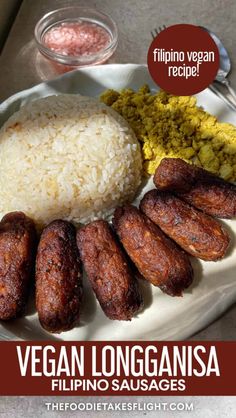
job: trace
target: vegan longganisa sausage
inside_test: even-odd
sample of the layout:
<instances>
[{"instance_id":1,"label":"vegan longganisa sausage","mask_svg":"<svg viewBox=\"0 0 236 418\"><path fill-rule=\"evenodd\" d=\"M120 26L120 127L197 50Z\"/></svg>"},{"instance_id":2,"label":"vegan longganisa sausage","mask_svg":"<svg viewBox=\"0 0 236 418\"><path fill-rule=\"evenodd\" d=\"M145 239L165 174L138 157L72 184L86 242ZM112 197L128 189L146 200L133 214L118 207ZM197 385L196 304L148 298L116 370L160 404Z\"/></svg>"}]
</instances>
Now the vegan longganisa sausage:
<instances>
[{"instance_id":1,"label":"vegan longganisa sausage","mask_svg":"<svg viewBox=\"0 0 236 418\"><path fill-rule=\"evenodd\" d=\"M109 224L104 219L92 222L78 230L77 235L77 243L82 261L83 261L86 272L97 298L106 316L111 319L122 320L130 320L140 309L143 303L141 295L138 288L138 284L130 267L126 256Z\"/></svg>"},{"instance_id":2,"label":"vegan longganisa sausage","mask_svg":"<svg viewBox=\"0 0 236 418\"><path fill-rule=\"evenodd\" d=\"M49 332L60 332L68 330L72 328L74 324L79 318L83 292L82 289L82 277L81 264L76 243L76 232L74 227L71 223L61 220L55 220L48 225L43 231L38 248L36 262L36 305L41 325Z\"/></svg>"},{"instance_id":3,"label":"vegan longganisa sausage","mask_svg":"<svg viewBox=\"0 0 236 418\"><path fill-rule=\"evenodd\" d=\"M189 259L186 253L182 250L170 239L149 219L135 207L131 205L126 205L116 209L114 215L113 224L118 235L125 249L143 277L154 285L159 287L164 292L172 296L181 296L183 290L191 284L193 279L193 270Z\"/></svg>"},{"instance_id":4,"label":"vegan longganisa sausage","mask_svg":"<svg viewBox=\"0 0 236 418\"><path fill-rule=\"evenodd\" d=\"M0 223L0 320L6 320L15 319L24 313L33 277L34 264L36 245L37 240L35 227L33 221L21 212L11 212L4 216Z\"/></svg>"},{"instance_id":5,"label":"vegan longganisa sausage","mask_svg":"<svg viewBox=\"0 0 236 418\"><path fill-rule=\"evenodd\" d=\"M140 205L140 209L157 225L170 237L176 242L187 252L194 256L207 261L215 261L222 258L225 254L229 244L230 239L228 234L219 221L189 205L179 198L170 193L156 190L150 190L143 198Z\"/></svg>"}]
</instances>

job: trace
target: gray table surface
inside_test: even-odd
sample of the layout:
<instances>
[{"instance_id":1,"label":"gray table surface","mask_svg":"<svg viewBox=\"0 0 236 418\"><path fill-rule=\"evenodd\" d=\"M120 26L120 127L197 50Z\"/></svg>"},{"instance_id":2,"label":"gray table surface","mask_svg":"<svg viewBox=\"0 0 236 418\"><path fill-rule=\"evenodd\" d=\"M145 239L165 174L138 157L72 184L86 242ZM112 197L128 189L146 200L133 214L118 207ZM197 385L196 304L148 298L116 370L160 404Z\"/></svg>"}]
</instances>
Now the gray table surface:
<instances>
[{"instance_id":1,"label":"gray table surface","mask_svg":"<svg viewBox=\"0 0 236 418\"><path fill-rule=\"evenodd\" d=\"M17 14L18 8L20 4L20 0L0 0L0 50L1 50L8 33L10 29L11 25L14 20L15 15Z\"/></svg>"},{"instance_id":2,"label":"gray table surface","mask_svg":"<svg viewBox=\"0 0 236 418\"><path fill-rule=\"evenodd\" d=\"M95 7L111 15L118 24L119 34L119 45L111 62L124 63L130 62L137 63L145 63L147 51L151 41L150 30L163 24L168 25L179 23L192 23L208 27L220 36L229 52L232 59L233 70L230 76L231 85L236 88L236 49L235 45L236 33L235 19L236 15L236 4L235 0L136 0L82 0L78 1L72 0L24 0L7 40L0 59L0 68L1 72L0 83L0 101L21 90L37 84L48 76L53 78L54 74L47 73L48 69L46 62L40 61L33 38L34 27L39 18L48 11L70 4L75 4L90 7ZM235 324L236 312L236 303L225 315L191 338L195 340L231 340L236 338L236 328Z\"/></svg>"}]
</instances>

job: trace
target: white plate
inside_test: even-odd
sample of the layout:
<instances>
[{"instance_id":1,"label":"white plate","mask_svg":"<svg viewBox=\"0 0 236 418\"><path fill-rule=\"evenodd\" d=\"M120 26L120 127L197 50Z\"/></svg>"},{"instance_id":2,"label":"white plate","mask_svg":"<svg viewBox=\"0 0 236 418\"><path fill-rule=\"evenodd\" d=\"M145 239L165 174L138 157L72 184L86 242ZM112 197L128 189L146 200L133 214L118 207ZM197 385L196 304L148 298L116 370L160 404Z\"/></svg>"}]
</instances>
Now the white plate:
<instances>
[{"instance_id":1,"label":"white plate","mask_svg":"<svg viewBox=\"0 0 236 418\"><path fill-rule=\"evenodd\" d=\"M130 340L135 339L142 340L174 340L187 338L212 321L230 306L236 299L235 273L236 267L236 249L234 245L227 257L220 262L203 262L193 259L195 277L193 285L185 292L183 298L173 298L164 294L158 289L144 282L140 283L144 295L145 303L145 310L130 322L113 321L106 319L85 279L85 300L80 324L71 331L57 335L52 335L46 332L40 327L31 297L31 306L26 317L10 323L3 323L0 327L0 339L9 339L37 340L44 339L73 340ZM131 64L115 64L92 67L68 73L56 79L16 94L0 105L0 126L22 105L38 98L54 94L67 93L77 93L90 96L98 96L103 90L108 88L119 89L127 87L137 89L147 82L153 90L158 89L149 76L146 66ZM236 116L225 104L210 91L206 90L197 95L198 103L221 120L236 124ZM236 221L224 222L229 226L235 242ZM152 179L144 190L152 188Z\"/></svg>"}]
</instances>

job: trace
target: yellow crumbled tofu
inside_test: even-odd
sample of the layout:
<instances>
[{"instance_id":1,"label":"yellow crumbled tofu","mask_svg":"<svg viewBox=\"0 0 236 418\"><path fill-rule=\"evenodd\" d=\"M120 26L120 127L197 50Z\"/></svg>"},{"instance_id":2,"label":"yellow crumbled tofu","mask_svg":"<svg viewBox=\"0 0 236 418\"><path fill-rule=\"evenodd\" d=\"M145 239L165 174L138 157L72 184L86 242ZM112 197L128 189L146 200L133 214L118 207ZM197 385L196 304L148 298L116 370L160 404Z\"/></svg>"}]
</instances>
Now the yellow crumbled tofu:
<instances>
[{"instance_id":1,"label":"yellow crumbled tofu","mask_svg":"<svg viewBox=\"0 0 236 418\"><path fill-rule=\"evenodd\" d=\"M163 91L153 94L150 91L149 87L145 85L136 92L130 89L126 89L120 92L109 90L105 91L101 96L101 101L110 106L125 118L133 129L141 144L144 163L143 162L144 170L147 174L154 174L155 170L163 157L178 157L202 167L230 181L236 181L236 127L231 124L218 122L216 118L205 111L196 105L196 98L188 96L173 96Z\"/></svg>"}]
</instances>

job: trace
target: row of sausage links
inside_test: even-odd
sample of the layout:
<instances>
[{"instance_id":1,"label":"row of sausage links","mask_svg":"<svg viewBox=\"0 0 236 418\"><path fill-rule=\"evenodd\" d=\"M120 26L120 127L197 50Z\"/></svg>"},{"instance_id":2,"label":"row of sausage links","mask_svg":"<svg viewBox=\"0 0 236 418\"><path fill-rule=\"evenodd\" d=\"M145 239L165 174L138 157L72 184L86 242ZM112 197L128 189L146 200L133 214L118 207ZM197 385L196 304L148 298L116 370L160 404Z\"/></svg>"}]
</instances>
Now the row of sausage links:
<instances>
[{"instance_id":1,"label":"row of sausage links","mask_svg":"<svg viewBox=\"0 0 236 418\"><path fill-rule=\"evenodd\" d=\"M77 233L78 252L76 244L76 232L73 226L68 221L56 220L47 226L42 233L37 252L36 263L36 304L40 321L43 327L49 331L54 332L64 331L71 328L79 316L83 293L82 289L81 258L93 288L102 308L107 316L112 319L129 320L142 307L142 298L139 292L137 282L125 254L108 223L102 220L95 221L80 229ZM172 296L181 295L182 291L191 284L193 277L192 269L188 256L151 221L137 209L129 204L116 210L113 222L122 244L143 277ZM1 282L0 313L1 319L6 320L22 315L27 299L36 246L36 235L33 222L22 213L17 212L6 215L0 225L0 264L1 268L0 277ZM151 192L142 201L141 206L145 207ZM213 244L220 242L213 239Z\"/></svg>"},{"instance_id":2,"label":"row of sausage links","mask_svg":"<svg viewBox=\"0 0 236 418\"><path fill-rule=\"evenodd\" d=\"M34 270L36 256L35 282L36 286L36 306L42 326L48 331L55 332L69 330L78 319L83 297L81 258L83 260L94 290L104 311L109 318L114 319L129 320L142 307L142 298L139 292L137 283L125 255L108 223L102 220L94 222L78 231L77 240L81 254L80 258L76 242L76 231L73 225L66 221L56 220L51 223L43 230L36 253L37 239L33 221L21 212L13 212L5 216L0 223L0 320L8 320L16 318L23 314L27 301Z\"/></svg>"},{"instance_id":3,"label":"row of sausage links","mask_svg":"<svg viewBox=\"0 0 236 418\"><path fill-rule=\"evenodd\" d=\"M90 281L102 308L107 316L112 319L129 320L143 306L134 272L127 259L124 248L143 277L150 282L172 296L179 296L193 281L193 271L188 257L185 251L204 260L216 260L223 257L229 244L229 236L219 222L184 202L179 198L169 193L153 190L145 195L140 206L143 213L129 204L115 211L113 224L123 246L122 248L109 224L101 220L93 222L77 231L77 246L75 228L70 223L60 220L54 221L44 229L38 247L36 262L36 303L40 321L43 327L53 333L70 329L78 318L82 301L81 257ZM36 250L36 234L33 222L20 211L4 216L0 224L0 319L7 320L20 316L24 310L29 290L29 283L32 272ZM224 182L218 182L217 193L225 200L228 195L234 196L231 185L227 188ZM159 173L165 174L165 189L171 182L171 175L176 175L174 170L161 170L159 165ZM216 194L207 192L204 201L210 207L209 199ZM157 170L154 180L159 189L161 184ZM218 193L222 184L225 193ZM173 161L167 161L170 167ZM198 183L194 180L192 187ZM229 207L226 214L229 218ZM235 207L231 205L231 213ZM221 211L224 206L221 201ZM174 241L165 235L169 235Z\"/></svg>"},{"instance_id":4,"label":"row of sausage links","mask_svg":"<svg viewBox=\"0 0 236 418\"><path fill-rule=\"evenodd\" d=\"M68 221L56 220L49 224L42 233L37 250L35 275L36 293L36 305L41 325L47 330L53 332L69 330L78 319L82 302L82 278L81 259L97 298L104 312L110 319L129 320L139 311L143 303L134 271L129 262L125 253L112 229L106 221L102 220L95 221L80 229L77 233L77 246L75 228ZM193 274L191 265L186 254L181 250L168 238L144 215L140 213L138 209L130 205L116 210L114 218L114 224L124 247L144 277L170 295L180 295L183 289L191 283ZM33 274L34 261L36 250L36 234L33 222L21 212L15 212L5 216L0 225L0 269L1 294L0 301L0 319L5 320L16 318L22 314L26 304L30 286L30 279Z\"/></svg>"}]
</instances>

